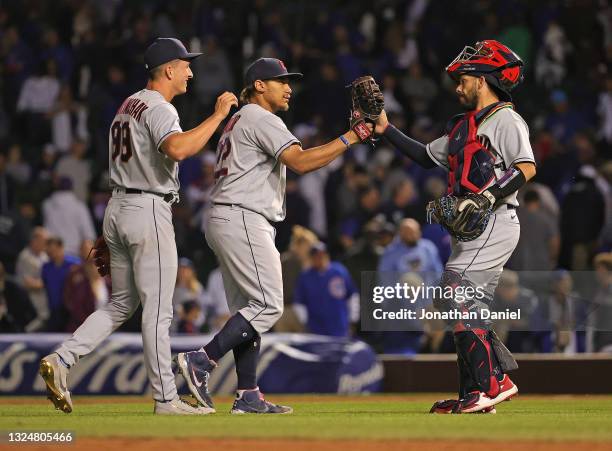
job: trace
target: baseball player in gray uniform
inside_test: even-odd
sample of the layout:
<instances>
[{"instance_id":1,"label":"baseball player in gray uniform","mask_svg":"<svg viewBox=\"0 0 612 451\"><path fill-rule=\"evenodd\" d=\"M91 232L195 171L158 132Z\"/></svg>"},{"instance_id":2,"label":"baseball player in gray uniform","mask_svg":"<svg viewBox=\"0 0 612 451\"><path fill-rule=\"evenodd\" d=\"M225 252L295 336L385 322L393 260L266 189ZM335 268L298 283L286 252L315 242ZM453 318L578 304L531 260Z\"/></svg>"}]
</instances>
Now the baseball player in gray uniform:
<instances>
[{"instance_id":1,"label":"baseball player in gray uniform","mask_svg":"<svg viewBox=\"0 0 612 451\"><path fill-rule=\"evenodd\" d=\"M482 299L472 299L470 308L481 309L488 307L504 266L517 245L521 228L514 208L518 205L516 192L524 183L535 175L535 164L526 123L514 109L509 92L523 80L523 62L513 51L497 41L487 40L466 47L445 70L457 82L456 93L466 112L452 118L447 126L445 135L426 145L409 138L389 123L385 113L381 115L375 130L406 155L427 169L438 165L448 171L448 193L459 196L472 193L482 196L494 210L485 230L476 240L466 242L453 240L452 253L446 265L441 282L443 287L473 286L482 288L485 295ZM509 352L497 338L487 321L466 321L458 320L452 323L459 367L459 399L437 401L431 409L431 413L448 413L495 412L494 406L516 394L518 389L504 372L516 368L516 363ZM462 310L469 307L452 299L449 303L436 303L437 308Z\"/></svg>"},{"instance_id":2,"label":"baseball player in gray uniform","mask_svg":"<svg viewBox=\"0 0 612 451\"><path fill-rule=\"evenodd\" d=\"M143 307L142 328L144 359L155 402L154 412L158 414L206 414L214 410L206 407L194 407L182 401L178 397L171 365L169 330L172 317L172 299L177 273L177 252L172 221L172 204L178 201L178 162L197 153L208 141L232 106L238 104L236 96L226 91L217 100L214 113L194 129L182 132L177 112L170 102L175 96L186 93L188 80L193 77L189 62L202 54L188 52L179 39L159 38L145 51L145 64L150 76L146 88L128 97L119 108L110 128L109 141L110 182L114 192L105 212L103 235L110 251L112 295L108 304L95 312L52 354L42 359L39 371L47 386L49 398L57 408L67 413L72 412L72 403L66 380L68 370L83 356L88 354L131 316L140 303Z\"/></svg>"},{"instance_id":3,"label":"baseball player in gray uniform","mask_svg":"<svg viewBox=\"0 0 612 451\"><path fill-rule=\"evenodd\" d=\"M232 315L219 333L205 346L197 351L177 354L178 365L192 393L203 406L213 407L207 384L208 377L221 357L231 350L234 355L238 380L237 395L230 413L237 414L260 413L292 413L291 407L275 405L263 399L257 385L256 372L261 336L277 322L283 311L283 289L280 256L275 246L275 230L271 223L284 220L285 214L286 166L300 174L321 168L343 153L350 145L360 141L352 130L328 143L311 149L302 149L298 140L275 113L288 110L291 93L290 80L301 77L299 73L288 73L282 61L271 58L261 58L250 65L246 72L245 87L241 94L241 101L244 105L227 123L217 148L216 183L211 195L212 206L209 213L206 232L207 241L219 260L228 304Z\"/></svg>"}]
</instances>

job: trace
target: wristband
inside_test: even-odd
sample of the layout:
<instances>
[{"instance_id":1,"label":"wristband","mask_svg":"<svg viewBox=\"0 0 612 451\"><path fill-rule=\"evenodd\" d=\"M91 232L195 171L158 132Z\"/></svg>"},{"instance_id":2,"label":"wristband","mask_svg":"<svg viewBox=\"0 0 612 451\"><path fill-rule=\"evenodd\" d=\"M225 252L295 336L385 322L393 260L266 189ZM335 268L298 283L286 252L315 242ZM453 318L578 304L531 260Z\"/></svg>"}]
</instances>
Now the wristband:
<instances>
[{"instance_id":1,"label":"wristband","mask_svg":"<svg viewBox=\"0 0 612 451\"><path fill-rule=\"evenodd\" d=\"M348 150L349 147L350 149L350 144L348 140L343 136L345 135L340 135L339 138L340 139L342 143L344 143Z\"/></svg>"}]
</instances>

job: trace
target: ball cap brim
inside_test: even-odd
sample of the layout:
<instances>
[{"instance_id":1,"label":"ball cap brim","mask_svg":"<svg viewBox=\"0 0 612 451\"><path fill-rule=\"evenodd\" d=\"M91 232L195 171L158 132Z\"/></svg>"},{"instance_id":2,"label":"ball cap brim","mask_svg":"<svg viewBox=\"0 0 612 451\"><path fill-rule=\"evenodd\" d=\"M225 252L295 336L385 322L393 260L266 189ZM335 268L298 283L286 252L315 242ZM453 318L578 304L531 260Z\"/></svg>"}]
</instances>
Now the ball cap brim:
<instances>
[{"instance_id":1,"label":"ball cap brim","mask_svg":"<svg viewBox=\"0 0 612 451\"><path fill-rule=\"evenodd\" d=\"M190 61L202 55L202 53L192 52L188 52L184 45L180 40L173 38L157 38L146 50L144 56L145 68L147 71L173 60L180 59Z\"/></svg>"},{"instance_id":2,"label":"ball cap brim","mask_svg":"<svg viewBox=\"0 0 612 451\"><path fill-rule=\"evenodd\" d=\"M275 58L260 58L252 63L246 70L245 79L245 85L250 85L257 80L266 80L280 78L286 78L299 79L304 75L300 73L288 72L283 61Z\"/></svg>"}]
</instances>

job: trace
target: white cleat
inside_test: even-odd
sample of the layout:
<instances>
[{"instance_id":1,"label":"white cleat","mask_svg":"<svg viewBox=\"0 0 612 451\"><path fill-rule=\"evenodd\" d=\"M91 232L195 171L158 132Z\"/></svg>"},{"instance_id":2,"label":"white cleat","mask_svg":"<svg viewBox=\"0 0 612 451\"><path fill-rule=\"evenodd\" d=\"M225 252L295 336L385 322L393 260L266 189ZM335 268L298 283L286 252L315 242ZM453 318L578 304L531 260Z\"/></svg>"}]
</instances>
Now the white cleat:
<instances>
[{"instance_id":1,"label":"white cleat","mask_svg":"<svg viewBox=\"0 0 612 451\"><path fill-rule=\"evenodd\" d=\"M68 413L72 413L72 401L67 386L67 380L68 368L61 362L58 354L53 353L40 360L39 373L43 379L47 387L47 397L54 405L56 409Z\"/></svg>"},{"instance_id":2,"label":"white cleat","mask_svg":"<svg viewBox=\"0 0 612 451\"><path fill-rule=\"evenodd\" d=\"M212 413L215 413L215 409L201 406L194 407L181 399L177 395L173 400L166 402L162 402L156 401L155 404L154 413L160 415L204 415Z\"/></svg>"}]
</instances>

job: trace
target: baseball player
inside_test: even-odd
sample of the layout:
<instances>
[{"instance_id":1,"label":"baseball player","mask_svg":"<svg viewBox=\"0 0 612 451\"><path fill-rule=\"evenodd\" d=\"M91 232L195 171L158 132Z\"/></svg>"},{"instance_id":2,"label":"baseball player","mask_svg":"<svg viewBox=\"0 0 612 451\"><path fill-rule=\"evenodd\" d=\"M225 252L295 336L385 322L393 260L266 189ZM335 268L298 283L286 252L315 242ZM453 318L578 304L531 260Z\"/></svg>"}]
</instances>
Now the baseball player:
<instances>
[{"instance_id":1,"label":"baseball player","mask_svg":"<svg viewBox=\"0 0 612 451\"><path fill-rule=\"evenodd\" d=\"M459 101L466 112L452 118L447 126L445 135L426 145L409 138L389 123L385 113L381 114L375 129L404 154L426 168L440 166L448 171L448 193L459 196L474 192L483 205L493 208L493 213L483 233L473 241L453 241L451 254L442 276L441 285L454 287L470 285L483 288L486 295L480 300L473 299L470 304L462 304L453 300L443 308L462 310L468 308L482 309L488 306L504 266L517 244L521 228L514 208L518 205L516 191L535 175L535 165L526 123L514 109L509 92L523 80L523 64L519 56L503 44L493 40L487 40L465 47L445 70L457 84L456 91ZM516 363L509 352L497 338L487 322L469 322L458 320L452 324L458 359L460 386L458 400L438 401L431 409L431 413L494 412L494 406L516 394L518 389L504 372L516 367ZM460 211L469 204L459 204Z\"/></svg>"},{"instance_id":2,"label":"baseball player","mask_svg":"<svg viewBox=\"0 0 612 451\"><path fill-rule=\"evenodd\" d=\"M271 223L284 220L285 214L286 166L300 174L321 168L343 153L350 145L360 141L355 132L349 131L329 143L305 150L275 112L288 110L292 90L289 82L303 75L298 73L288 73L282 61L271 58L261 58L250 65L246 72L245 85L240 97L244 105L227 123L217 149L216 183L211 194L211 204L205 238L219 260L228 304L232 316L208 344L199 350L178 354L177 359L180 371L186 379L189 389L202 405L212 408L213 404L208 388L207 379L219 361L229 350L233 351L238 379L237 394L231 414L270 413L286 414L293 412L290 407L275 405L265 400L258 389L256 373L261 335L275 324L283 312L283 290L280 256L275 246L275 230Z\"/></svg>"},{"instance_id":3,"label":"baseball player","mask_svg":"<svg viewBox=\"0 0 612 451\"><path fill-rule=\"evenodd\" d=\"M41 360L40 373L46 383L49 397L56 408L68 413L72 412L72 403L66 381L68 370L83 356L88 354L133 314L140 302L143 306L142 327L144 359L154 398L156 414L205 414L214 411L208 408L191 406L178 398L171 363L169 329L172 318L172 299L177 273L177 252L172 221L172 204L178 201L178 162L195 154L205 145L233 105L238 103L235 95L227 91L218 97L213 114L194 129L182 132L177 112L170 102L175 96L186 93L188 80L193 77L189 62L202 54L188 52L179 39L159 38L146 49L144 60L150 77L146 88L128 97L119 108L110 128L109 149L110 183L114 187L112 197L106 209L103 226L103 236L109 248L112 283L112 294L109 303L89 316L76 332L54 352Z\"/></svg>"}]
</instances>

